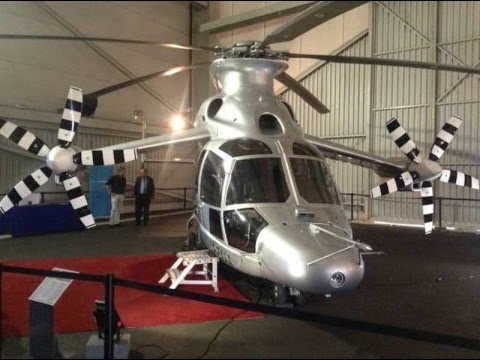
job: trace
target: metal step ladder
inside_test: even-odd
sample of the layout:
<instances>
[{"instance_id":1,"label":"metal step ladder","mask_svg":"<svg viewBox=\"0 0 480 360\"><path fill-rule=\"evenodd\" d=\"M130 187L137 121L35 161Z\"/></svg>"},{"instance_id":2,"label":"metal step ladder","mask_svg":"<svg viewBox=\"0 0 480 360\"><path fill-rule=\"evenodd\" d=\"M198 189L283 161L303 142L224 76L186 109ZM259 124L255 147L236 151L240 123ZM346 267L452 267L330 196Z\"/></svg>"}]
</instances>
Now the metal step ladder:
<instances>
[{"instance_id":1,"label":"metal step ladder","mask_svg":"<svg viewBox=\"0 0 480 360\"><path fill-rule=\"evenodd\" d=\"M218 258L208 250L199 250L195 251L190 251L180 252L176 253L177 259L171 268L167 269L165 274L157 283L165 283L169 278L171 281L170 289L176 289L178 285L182 284L187 285L211 285L214 289L215 292L219 292L218 285ZM187 275L203 276L204 279L186 279ZM195 266L202 266L202 270L195 270ZM208 266L211 265L211 270Z\"/></svg>"}]
</instances>

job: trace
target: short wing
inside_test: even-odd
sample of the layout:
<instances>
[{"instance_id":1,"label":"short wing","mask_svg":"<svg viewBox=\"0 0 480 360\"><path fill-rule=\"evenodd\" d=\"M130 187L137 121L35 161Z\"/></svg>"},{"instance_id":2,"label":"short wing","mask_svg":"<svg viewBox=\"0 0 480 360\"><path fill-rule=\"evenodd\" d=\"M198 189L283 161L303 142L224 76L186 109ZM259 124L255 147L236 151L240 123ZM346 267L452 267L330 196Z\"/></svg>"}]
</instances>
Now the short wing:
<instances>
[{"instance_id":1,"label":"short wing","mask_svg":"<svg viewBox=\"0 0 480 360\"><path fill-rule=\"evenodd\" d=\"M319 138L310 135L306 135L306 140L319 149L325 157L365 167L374 170L379 175L383 177L393 177L399 175L407 170L409 161L406 159L388 159L358 150L333 142Z\"/></svg>"},{"instance_id":2,"label":"short wing","mask_svg":"<svg viewBox=\"0 0 480 360\"><path fill-rule=\"evenodd\" d=\"M127 143L119 144L103 148L102 150L112 150L137 149L137 153L144 153L165 146L195 141L206 141L210 139L210 134L208 130L203 128L194 128L157 136L149 137L144 139L132 141Z\"/></svg>"}]
</instances>

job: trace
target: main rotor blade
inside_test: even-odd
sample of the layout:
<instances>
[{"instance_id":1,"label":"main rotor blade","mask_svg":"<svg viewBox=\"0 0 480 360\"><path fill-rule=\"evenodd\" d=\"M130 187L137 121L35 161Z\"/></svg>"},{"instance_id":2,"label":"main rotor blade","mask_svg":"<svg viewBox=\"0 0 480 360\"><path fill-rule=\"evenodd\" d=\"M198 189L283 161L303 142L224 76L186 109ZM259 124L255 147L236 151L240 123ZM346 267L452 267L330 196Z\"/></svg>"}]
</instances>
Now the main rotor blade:
<instances>
[{"instance_id":1,"label":"main rotor blade","mask_svg":"<svg viewBox=\"0 0 480 360\"><path fill-rule=\"evenodd\" d=\"M137 149L112 150L110 149L103 149L101 150L88 150L77 153L73 156L73 162L77 164L86 165L111 165L123 163L136 160L138 156L137 155Z\"/></svg>"},{"instance_id":2,"label":"main rotor blade","mask_svg":"<svg viewBox=\"0 0 480 360\"><path fill-rule=\"evenodd\" d=\"M418 149L407 133L400 124L396 118L393 118L387 122L386 126L392 138L400 149L409 159L418 164L422 162L422 158Z\"/></svg>"},{"instance_id":3,"label":"main rotor blade","mask_svg":"<svg viewBox=\"0 0 480 360\"><path fill-rule=\"evenodd\" d=\"M81 118L82 113L83 101L83 97L82 90L76 87L70 86L63 112L62 117L57 136L58 142L59 145L65 148L69 148L73 141Z\"/></svg>"},{"instance_id":4,"label":"main rotor blade","mask_svg":"<svg viewBox=\"0 0 480 360\"><path fill-rule=\"evenodd\" d=\"M322 103L309 91L300 83L293 78L293 77L284 72L275 77L275 79L282 83L282 84L286 86L298 95L303 99L311 106L321 114L329 113L331 111Z\"/></svg>"},{"instance_id":5,"label":"main rotor blade","mask_svg":"<svg viewBox=\"0 0 480 360\"><path fill-rule=\"evenodd\" d=\"M60 180L61 180L67 192L70 203L78 217L79 217L84 226L88 229L96 226L95 221L88 207L88 204L86 198L82 192L80 183L77 177L73 176L68 173L62 173L60 176Z\"/></svg>"},{"instance_id":6,"label":"main rotor blade","mask_svg":"<svg viewBox=\"0 0 480 360\"><path fill-rule=\"evenodd\" d=\"M440 181L447 183L455 184L459 186L468 187L473 189L480 190L480 184L478 179L470 175L464 174L464 173L453 170L444 169L440 178Z\"/></svg>"},{"instance_id":7,"label":"main rotor blade","mask_svg":"<svg viewBox=\"0 0 480 360\"><path fill-rule=\"evenodd\" d=\"M371 65L392 66L407 67L427 69L451 71L458 72L480 74L480 68L469 67L467 66L452 65L436 63L412 61L407 60L385 59L379 58L357 57L334 55L304 54L291 53L286 52L282 53L287 57L292 58L307 58L327 61L328 62L342 63L361 64Z\"/></svg>"},{"instance_id":8,"label":"main rotor blade","mask_svg":"<svg viewBox=\"0 0 480 360\"><path fill-rule=\"evenodd\" d=\"M197 47L186 45L181 45L169 43L162 43L158 42L150 41L127 39L112 38L92 37L84 37L62 36L41 35L15 34L0 34L0 40L28 40L55 41L53 40L62 41L87 41L100 42L121 43L146 45L150 45L169 48L184 50L206 51L215 52L215 48L203 47Z\"/></svg>"},{"instance_id":9,"label":"main rotor blade","mask_svg":"<svg viewBox=\"0 0 480 360\"><path fill-rule=\"evenodd\" d=\"M179 66L153 73L142 76L137 78L126 81L104 88L90 93L84 96L90 98L95 97L95 98L130 86L158 77L171 76L184 71L198 68L204 66L210 65L212 62L207 62L203 63L195 64L183 66Z\"/></svg>"},{"instance_id":10,"label":"main rotor blade","mask_svg":"<svg viewBox=\"0 0 480 360\"><path fill-rule=\"evenodd\" d=\"M382 184L371 189L370 194L372 198L377 198L389 194L396 192L407 186L411 184L417 176L417 174L413 172L414 173L407 171L389 180Z\"/></svg>"},{"instance_id":11,"label":"main rotor blade","mask_svg":"<svg viewBox=\"0 0 480 360\"><path fill-rule=\"evenodd\" d=\"M433 192L432 183L429 181L424 181L422 184L420 192L421 192L422 202L422 208L423 216L424 220L425 234L431 234L433 227L433 217L434 209Z\"/></svg>"},{"instance_id":12,"label":"main rotor blade","mask_svg":"<svg viewBox=\"0 0 480 360\"><path fill-rule=\"evenodd\" d=\"M24 149L34 154L39 156L44 157L49 153L50 149L42 140L30 132L19 126L11 122L1 119L0 120L0 134L6 138L12 141Z\"/></svg>"},{"instance_id":13,"label":"main rotor blade","mask_svg":"<svg viewBox=\"0 0 480 360\"><path fill-rule=\"evenodd\" d=\"M0 213L4 214L14 206L31 194L34 191L47 182L52 173L52 171L49 167L45 166L35 171L31 174L15 185L13 189L1 200L0 205Z\"/></svg>"},{"instance_id":14,"label":"main rotor blade","mask_svg":"<svg viewBox=\"0 0 480 360\"><path fill-rule=\"evenodd\" d=\"M453 116L449 119L448 119L439 132L430 151L429 158L430 160L437 161L441 158L456 133L456 132L463 122L463 120L457 117Z\"/></svg>"},{"instance_id":15,"label":"main rotor blade","mask_svg":"<svg viewBox=\"0 0 480 360\"><path fill-rule=\"evenodd\" d=\"M368 1L320 1L297 15L288 22L274 31L266 37L260 45L261 48L274 43L288 41L292 40L311 29L333 18L367 2Z\"/></svg>"}]
</instances>

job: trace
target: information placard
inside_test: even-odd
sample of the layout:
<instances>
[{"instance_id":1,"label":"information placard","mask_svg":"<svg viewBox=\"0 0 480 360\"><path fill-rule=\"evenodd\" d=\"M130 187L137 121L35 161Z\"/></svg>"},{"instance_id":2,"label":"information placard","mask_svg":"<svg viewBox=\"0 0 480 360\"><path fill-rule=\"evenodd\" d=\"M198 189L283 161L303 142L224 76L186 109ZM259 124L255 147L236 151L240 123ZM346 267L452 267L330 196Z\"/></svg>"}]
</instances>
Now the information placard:
<instances>
[{"instance_id":1,"label":"information placard","mask_svg":"<svg viewBox=\"0 0 480 360\"><path fill-rule=\"evenodd\" d=\"M28 299L30 300L49 305L54 306L55 304L67 288L72 283L73 279L66 279L58 278L46 277L35 290ZM73 273L77 273L79 272L66 269L58 268L55 267L51 270L56 271L60 271Z\"/></svg>"}]
</instances>

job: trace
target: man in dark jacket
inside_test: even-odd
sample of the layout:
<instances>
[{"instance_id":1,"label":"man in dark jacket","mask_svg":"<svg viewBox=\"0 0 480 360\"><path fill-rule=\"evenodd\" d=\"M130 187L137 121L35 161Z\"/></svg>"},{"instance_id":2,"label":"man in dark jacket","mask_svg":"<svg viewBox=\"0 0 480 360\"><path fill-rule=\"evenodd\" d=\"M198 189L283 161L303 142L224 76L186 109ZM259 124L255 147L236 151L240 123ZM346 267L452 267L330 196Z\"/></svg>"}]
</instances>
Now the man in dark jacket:
<instances>
[{"instance_id":1,"label":"man in dark jacket","mask_svg":"<svg viewBox=\"0 0 480 360\"><path fill-rule=\"evenodd\" d=\"M149 209L151 200L154 196L154 182L152 178L147 175L147 170L143 168L140 171L140 176L136 179L134 191L135 197L135 202L136 224L140 226L142 214L143 211L143 221L144 225L147 225L149 218Z\"/></svg>"},{"instance_id":2,"label":"man in dark jacket","mask_svg":"<svg viewBox=\"0 0 480 360\"><path fill-rule=\"evenodd\" d=\"M125 167L119 167L116 175L113 175L106 183L106 188L111 196L111 212L109 222L110 227L116 226L120 226L120 216L125 196L126 179L124 175Z\"/></svg>"}]
</instances>

